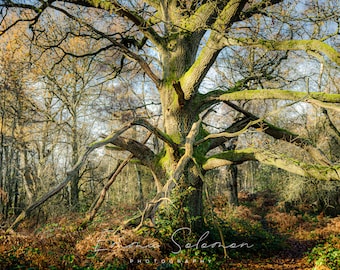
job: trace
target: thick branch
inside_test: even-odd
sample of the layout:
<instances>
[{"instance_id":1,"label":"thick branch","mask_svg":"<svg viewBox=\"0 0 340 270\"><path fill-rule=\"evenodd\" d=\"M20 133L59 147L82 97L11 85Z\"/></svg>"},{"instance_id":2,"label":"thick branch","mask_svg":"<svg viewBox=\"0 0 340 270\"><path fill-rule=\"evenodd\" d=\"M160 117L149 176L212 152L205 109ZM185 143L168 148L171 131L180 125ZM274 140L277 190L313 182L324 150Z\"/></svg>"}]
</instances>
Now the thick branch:
<instances>
[{"instance_id":1,"label":"thick branch","mask_svg":"<svg viewBox=\"0 0 340 270\"><path fill-rule=\"evenodd\" d=\"M261 2L253 4L253 5L240 14L239 20L244 20L251 17L256 14L263 14L265 9L270 6L283 2L283 0L262 0Z\"/></svg>"},{"instance_id":2,"label":"thick branch","mask_svg":"<svg viewBox=\"0 0 340 270\"><path fill-rule=\"evenodd\" d=\"M260 128L265 133L276 139L282 140L291 143L300 147L306 150L311 156L314 160L321 164L326 165L330 165L331 163L330 161L324 154L320 149L316 148L314 144L309 140L291 132L287 130L277 127L266 121L262 121L260 124L256 123L252 124L253 127ZM243 109L231 102L226 101L225 103L232 108L242 113L249 119L249 123L253 122L260 119L260 118L247 111Z\"/></svg>"},{"instance_id":3,"label":"thick branch","mask_svg":"<svg viewBox=\"0 0 340 270\"><path fill-rule=\"evenodd\" d=\"M329 94L321 92L313 92L307 93L290 90L272 89L262 89L258 90L229 91L218 90L205 94L205 102L210 102L214 101L217 103L221 101L250 100L258 100L275 99L297 101L303 101L307 102L312 99L318 101L320 101L317 105L322 106L328 106L329 108L330 103L340 103L340 94ZM332 106L332 109L338 110L338 105ZM314 104L316 105L316 102L314 100Z\"/></svg>"},{"instance_id":4,"label":"thick branch","mask_svg":"<svg viewBox=\"0 0 340 270\"><path fill-rule=\"evenodd\" d=\"M157 171L155 165L154 161L155 155L153 151L148 147L144 144L132 139L122 137L121 135L126 131L132 127L136 125L145 127L157 137L162 140L172 148L176 151L178 150L178 146L168 135L152 125L144 119L138 119L129 123L119 130L120 131L115 132L103 139L92 144L98 145L96 144L106 145L109 143L113 144L124 150L128 151L141 161L141 163L151 169L155 172Z\"/></svg>"},{"instance_id":5,"label":"thick branch","mask_svg":"<svg viewBox=\"0 0 340 270\"><path fill-rule=\"evenodd\" d=\"M180 80L181 85L185 92L185 100L189 100L193 94L198 88L202 82L209 70L214 63L218 55L221 50L221 46L219 44L218 35L214 32L212 32L206 44L202 50L194 63L190 68Z\"/></svg>"},{"instance_id":6,"label":"thick branch","mask_svg":"<svg viewBox=\"0 0 340 270\"><path fill-rule=\"evenodd\" d=\"M236 20L243 9L245 5L248 1L246 0L230 0L226 6L224 7L222 11L218 16L216 20L212 26L213 27L211 28L220 33L224 33Z\"/></svg>"},{"instance_id":7,"label":"thick branch","mask_svg":"<svg viewBox=\"0 0 340 270\"><path fill-rule=\"evenodd\" d=\"M239 150L231 150L220 153L209 157L203 165L203 169L207 170L215 168L222 166L234 164L239 164L248 161L256 161L282 169L292 173L306 177L311 177L320 180L336 180L340 181L340 165L330 166L317 165L313 164L308 164L286 157L272 153L269 151L264 151L251 148Z\"/></svg>"},{"instance_id":8,"label":"thick branch","mask_svg":"<svg viewBox=\"0 0 340 270\"><path fill-rule=\"evenodd\" d=\"M77 174L82 167L86 161L89 155L96 149L111 143L117 145L122 148L131 152L135 156L140 159L143 164L149 166L153 171L157 171L154 167L154 161L153 163L154 154L148 147L143 144L133 140L127 139L120 137L120 135L130 128L132 124L130 124L119 130L119 131L108 136L102 140L93 143L89 145L84 153L80 157L77 163L73 166L71 170L67 172L64 180L54 188L50 191L44 195L38 200L27 207L17 218L8 230L15 230L18 225L27 217L30 216L31 212L37 208L58 193L73 179L75 174Z\"/></svg>"},{"instance_id":9,"label":"thick branch","mask_svg":"<svg viewBox=\"0 0 340 270\"><path fill-rule=\"evenodd\" d=\"M116 138L109 141L111 143L133 154L136 158L140 160L142 164L148 167L154 171L157 171L156 167L154 162L155 156L153 152L150 148L143 144L139 142L129 138L125 138L120 136Z\"/></svg>"},{"instance_id":10,"label":"thick branch","mask_svg":"<svg viewBox=\"0 0 340 270\"><path fill-rule=\"evenodd\" d=\"M244 118L234 122L231 126L226 129L225 132L227 132L230 134L237 134L237 132L243 129L249 123L249 119L248 118ZM230 137L224 137L219 136L216 138L209 139L209 150L211 150L222 145L230 139Z\"/></svg>"},{"instance_id":11,"label":"thick branch","mask_svg":"<svg viewBox=\"0 0 340 270\"><path fill-rule=\"evenodd\" d=\"M324 42L317 40L298 40L276 41L265 41L261 40L254 46L264 48L268 50L297 50L314 51L325 54L329 59L338 65L340 65L340 53L336 51L333 47Z\"/></svg>"},{"instance_id":12,"label":"thick branch","mask_svg":"<svg viewBox=\"0 0 340 270\"><path fill-rule=\"evenodd\" d=\"M114 171L110 176L107 182L96 199L91 206L86 216L85 220L80 227L84 228L88 223L93 221L94 218L101 206L104 201L107 192L111 186L115 181L120 173L133 157L133 154L131 154L123 161L121 161ZM143 141L144 145L148 140L150 137L152 133L150 132L147 136L145 140ZM158 184L157 181L156 184Z\"/></svg>"},{"instance_id":13,"label":"thick branch","mask_svg":"<svg viewBox=\"0 0 340 270\"><path fill-rule=\"evenodd\" d=\"M329 109L335 111L340 112L340 106L336 104L332 104L323 102L315 99L308 99L307 102L309 103L325 109Z\"/></svg>"},{"instance_id":14,"label":"thick branch","mask_svg":"<svg viewBox=\"0 0 340 270\"><path fill-rule=\"evenodd\" d=\"M150 131L157 137L163 141L176 151L178 150L178 146L168 135L152 125L147 121L143 119L138 119L131 122L131 125L137 125L142 126L149 130Z\"/></svg>"},{"instance_id":15,"label":"thick branch","mask_svg":"<svg viewBox=\"0 0 340 270\"><path fill-rule=\"evenodd\" d=\"M185 98L188 100L198 88L199 86L214 63L219 53L223 47L223 44L219 41L221 41L222 37L221 33L224 33L232 24L236 19L242 10L244 6L247 2L246 0L230 0L220 13L215 21L212 26L213 32L212 30L209 38L196 61L195 62L180 80L181 85L185 92ZM210 11L206 11L207 13L212 12Z\"/></svg>"},{"instance_id":16,"label":"thick branch","mask_svg":"<svg viewBox=\"0 0 340 270\"><path fill-rule=\"evenodd\" d=\"M190 32L192 32L206 28L208 24L208 21L212 15L216 12L216 5L217 4L212 1L208 1L202 5L195 11L196 12L184 21L183 25L181 25L182 28Z\"/></svg>"},{"instance_id":17,"label":"thick branch","mask_svg":"<svg viewBox=\"0 0 340 270\"><path fill-rule=\"evenodd\" d=\"M326 109L322 109L324 110L322 111L326 118L326 122L329 128L330 128L337 139L339 142L340 140L340 131L335 125L331 119L329 115L327 110Z\"/></svg>"},{"instance_id":18,"label":"thick branch","mask_svg":"<svg viewBox=\"0 0 340 270\"><path fill-rule=\"evenodd\" d=\"M237 39L225 38L223 42L225 46L229 46L236 45L244 47L255 47L260 48L271 51L277 50L281 51L300 50L308 52L315 52L322 53L328 57L333 62L340 66L340 53L331 46L324 42L319 40L285 40L281 41L273 40L261 40L241 39Z\"/></svg>"}]
</instances>

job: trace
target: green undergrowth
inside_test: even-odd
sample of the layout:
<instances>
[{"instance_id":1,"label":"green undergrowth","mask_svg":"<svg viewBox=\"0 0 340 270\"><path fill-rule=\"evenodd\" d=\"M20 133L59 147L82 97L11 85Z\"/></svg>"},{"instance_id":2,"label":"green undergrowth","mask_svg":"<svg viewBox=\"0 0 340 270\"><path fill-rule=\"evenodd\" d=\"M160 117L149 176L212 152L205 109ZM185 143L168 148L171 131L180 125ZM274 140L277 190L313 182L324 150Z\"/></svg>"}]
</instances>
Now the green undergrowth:
<instances>
[{"instance_id":1,"label":"green undergrowth","mask_svg":"<svg viewBox=\"0 0 340 270\"><path fill-rule=\"evenodd\" d=\"M335 270L340 269L340 240L339 235L331 235L324 241L326 242L321 243L316 246L308 253L307 254L308 260L309 262L313 262L315 266L313 269L317 269L319 267L327 267L328 269Z\"/></svg>"}]
</instances>

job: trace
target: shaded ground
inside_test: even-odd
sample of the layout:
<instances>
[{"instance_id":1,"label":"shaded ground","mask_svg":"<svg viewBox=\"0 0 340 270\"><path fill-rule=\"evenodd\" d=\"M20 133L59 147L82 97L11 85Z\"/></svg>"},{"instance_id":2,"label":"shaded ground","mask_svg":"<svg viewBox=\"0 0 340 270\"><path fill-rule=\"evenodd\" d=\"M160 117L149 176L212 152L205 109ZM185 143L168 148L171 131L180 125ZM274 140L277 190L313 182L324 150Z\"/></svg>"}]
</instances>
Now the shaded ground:
<instances>
[{"instance_id":1,"label":"shaded ground","mask_svg":"<svg viewBox=\"0 0 340 270\"><path fill-rule=\"evenodd\" d=\"M255 258L242 260L241 262L237 261L233 262L225 267L224 269L287 269L313 269L314 263L308 261L306 257L306 253L314 247L316 243L315 241L308 241L293 239L289 239L288 242L287 249L286 249L275 256L268 258Z\"/></svg>"}]
</instances>

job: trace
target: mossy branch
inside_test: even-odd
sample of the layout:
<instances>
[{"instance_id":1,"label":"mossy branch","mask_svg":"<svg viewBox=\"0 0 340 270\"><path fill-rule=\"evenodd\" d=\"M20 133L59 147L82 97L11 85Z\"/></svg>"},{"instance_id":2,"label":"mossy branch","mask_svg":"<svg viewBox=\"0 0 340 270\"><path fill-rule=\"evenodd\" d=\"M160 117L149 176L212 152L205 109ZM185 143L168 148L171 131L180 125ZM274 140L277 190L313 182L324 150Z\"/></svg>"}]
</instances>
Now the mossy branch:
<instances>
[{"instance_id":1,"label":"mossy branch","mask_svg":"<svg viewBox=\"0 0 340 270\"><path fill-rule=\"evenodd\" d=\"M237 39L225 38L223 41L225 46L229 46L236 45L244 47L255 47L264 49L270 51L286 51L297 50L306 51L307 53L312 52L316 52L321 53L327 56L331 61L340 66L340 53L331 46L321 40L311 39L313 40L281 40L283 41L275 40L266 40L258 39L260 40L255 40L244 38Z\"/></svg>"},{"instance_id":2,"label":"mossy branch","mask_svg":"<svg viewBox=\"0 0 340 270\"><path fill-rule=\"evenodd\" d=\"M264 120L260 123L256 123L253 121L259 120L260 118L249 112L241 108L235 104L229 101L225 101L225 105L226 104L237 111L242 113L249 119L249 123L253 123L252 126L261 129L261 131L274 138L280 140L288 142L293 144L306 150L311 156L314 160L321 164L326 165L330 165L331 161L327 158L323 152L313 144L313 142L308 139L304 138L297 134L292 133L288 130L280 128Z\"/></svg>"},{"instance_id":3,"label":"mossy branch","mask_svg":"<svg viewBox=\"0 0 340 270\"><path fill-rule=\"evenodd\" d=\"M151 124L147 121L144 119L138 119L131 122L131 125L137 125L145 127L147 129L154 134L154 135L167 144L175 151L179 150L178 149L178 145L172 140L170 136L167 135L167 134Z\"/></svg>"},{"instance_id":4,"label":"mossy branch","mask_svg":"<svg viewBox=\"0 0 340 270\"><path fill-rule=\"evenodd\" d=\"M328 181L335 180L340 181L340 165L328 166L321 165L317 164L309 164L287 157L273 153L267 150L260 150L252 148L247 148L245 149L235 150L231 150L227 151L214 155L210 156L203 165L203 169L208 170L222 166L234 164L240 164L247 161L258 161L264 164L271 165L289 172L306 177L311 177L320 180Z\"/></svg>"},{"instance_id":5,"label":"mossy branch","mask_svg":"<svg viewBox=\"0 0 340 270\"><path fill-rule=\"evenodd\" d=\"M226 91L217 89L206 94L201 97L202 102L209 103L209 104L222 102L227 101L250 100L265 100L269 99L286 100L296 101L303 102L308 102L315 105L332 110L339 111L340 94L332 94L321 92L308 92L310 93L296 91L292 90L278 89L266 89L248 90L236 91L233 89Z\"/></svg>"},{"instance_id":6,"label":"mossy branch","mask_svg":"<svg viewBox=\"0 0 340 270\"><path fill-rule=\"evenodd\" d=\"M285 100L300 101L298 100L305 101L310 100L311 98L322 102L331 103L340 103L340 94L329 94L321 92L311 92L308 94L304 92L299 92L291 90L273 89L262 89L260 90L247 90L232 92L224 93L226 94L222 94L217 98L221 101L244 100L255 100L276 99Z\"/></svg>"}]
</instances>

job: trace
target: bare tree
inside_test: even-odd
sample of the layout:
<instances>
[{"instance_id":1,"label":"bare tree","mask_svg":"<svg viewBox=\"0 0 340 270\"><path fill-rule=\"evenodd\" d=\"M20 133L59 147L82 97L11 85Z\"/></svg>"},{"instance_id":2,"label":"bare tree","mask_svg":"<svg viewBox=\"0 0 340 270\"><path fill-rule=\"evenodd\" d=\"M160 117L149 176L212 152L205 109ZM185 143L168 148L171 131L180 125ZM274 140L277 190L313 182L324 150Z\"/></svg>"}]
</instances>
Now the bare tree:
<instances>
[{"instance_id":1,"label":"bare tree","mask_svg":"<svg viewBox=\"0 0 340 270\"><path fill-rule=\"evenodd\" d=\"M30 100L26 93L25 78L25 70L27 63L23 57L27 48L20 42L13 39L3 43L2 48L6 53L0 54L0 65L1 69L0 78L0 93L1 101L0 108L1 112L0 129L0 188L2 191L3 203L1 210L6 219L10 213L18 213L26 203L31 204L35 199L36 195L36 186L34 177L32 175L33 171L30 165L31 158L29 152L28 142L30 138L29 129L32 127L33 111ZM16 35L20 35L20 29L18 29Z\"/></svg>"}]
</instances>

